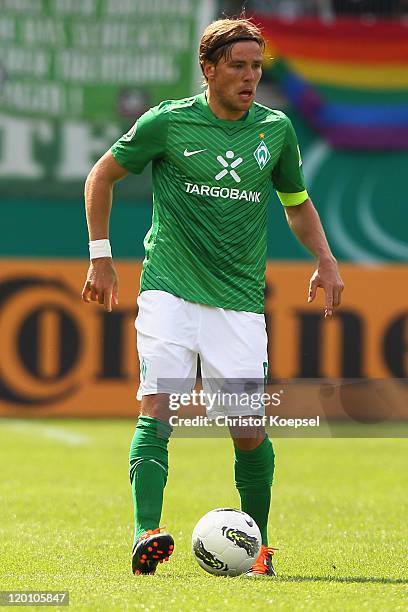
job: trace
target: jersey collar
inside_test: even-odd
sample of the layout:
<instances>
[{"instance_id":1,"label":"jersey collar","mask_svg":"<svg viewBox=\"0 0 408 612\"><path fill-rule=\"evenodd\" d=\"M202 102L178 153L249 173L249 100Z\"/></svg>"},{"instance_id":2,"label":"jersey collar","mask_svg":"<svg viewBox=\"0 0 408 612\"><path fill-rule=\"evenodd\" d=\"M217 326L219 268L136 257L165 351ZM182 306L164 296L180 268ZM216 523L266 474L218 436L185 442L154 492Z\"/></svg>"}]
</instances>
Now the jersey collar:
<instances>
[{"instance_id":1,"label":"jersey collar","mask_svg":"<svg viewBox=\"0 0 408 612\"><path fill-rule=\"evenodd\" d=\"M253 103L244 118L237 120L232 120L220 119L216 117L210 108L208 104L206 96L206 91L196 96L197 102L205 115L208 119L214 123L223 127L228 127L232 129L241 128L246 125L253 123L255 115L255 107Z\"/></svg>"}]
</instances>

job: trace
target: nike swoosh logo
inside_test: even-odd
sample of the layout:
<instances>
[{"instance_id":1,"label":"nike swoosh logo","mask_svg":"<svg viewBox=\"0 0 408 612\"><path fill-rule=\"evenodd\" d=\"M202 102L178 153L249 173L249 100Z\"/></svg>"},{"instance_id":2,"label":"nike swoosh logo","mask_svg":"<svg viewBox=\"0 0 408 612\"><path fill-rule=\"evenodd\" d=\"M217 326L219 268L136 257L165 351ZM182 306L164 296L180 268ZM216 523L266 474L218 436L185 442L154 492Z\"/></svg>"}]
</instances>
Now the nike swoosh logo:
<instances>
[{"instance_id":1,"label":"nike swoosh logo","mask_svg":"<svg viewBox=\"0 0 408 612\"><path fill-rule=\"evenodd\" d=\"M199 150L193 151L188 151L186 148L184 151L184 156L187 157L200 153L206 151L206 149Z\"/></svg>"}]
</instances>

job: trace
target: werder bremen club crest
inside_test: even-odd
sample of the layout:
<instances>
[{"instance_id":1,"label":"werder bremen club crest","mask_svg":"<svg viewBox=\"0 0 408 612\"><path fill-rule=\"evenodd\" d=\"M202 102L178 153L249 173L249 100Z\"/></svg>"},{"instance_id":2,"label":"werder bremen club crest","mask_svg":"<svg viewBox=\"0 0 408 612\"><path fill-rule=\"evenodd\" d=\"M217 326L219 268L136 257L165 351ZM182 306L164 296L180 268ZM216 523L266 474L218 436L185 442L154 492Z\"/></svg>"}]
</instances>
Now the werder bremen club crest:
<instances>
[{"instance_id":1,"label":"werder bremen club crest","mask_svg":"<svg viewBox=\"0 0 408 612\"><path fill-rule=\"evenodd\" d=\"M264 168L271 157L270 153L264 141L262 140L258 146L254 153L254 156L261 170Z\"/></svg>"}]
</instances>

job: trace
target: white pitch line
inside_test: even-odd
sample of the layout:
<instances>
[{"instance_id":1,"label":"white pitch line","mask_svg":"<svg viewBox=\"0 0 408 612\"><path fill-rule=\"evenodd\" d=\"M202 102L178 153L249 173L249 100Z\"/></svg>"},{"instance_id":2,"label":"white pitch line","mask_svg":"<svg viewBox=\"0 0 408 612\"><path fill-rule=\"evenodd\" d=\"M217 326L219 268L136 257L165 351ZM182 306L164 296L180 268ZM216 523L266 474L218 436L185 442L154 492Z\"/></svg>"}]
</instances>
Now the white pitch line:
<instances>
[{"instance_id":1,"label":"white pitch line","mask_svg":"<svg viewBox=\"0 0 408 612\"><path fill-rule=\"evenodd\" d=\"M28 434L32 434L54 440L58 441L69 446L80 446L90 444L91 440L88 436L67 430L60 427L43 425L34 421L11 419L4 419L0 419L0 429L5 428L19 433Z\"/></svg>"}]
</instances>

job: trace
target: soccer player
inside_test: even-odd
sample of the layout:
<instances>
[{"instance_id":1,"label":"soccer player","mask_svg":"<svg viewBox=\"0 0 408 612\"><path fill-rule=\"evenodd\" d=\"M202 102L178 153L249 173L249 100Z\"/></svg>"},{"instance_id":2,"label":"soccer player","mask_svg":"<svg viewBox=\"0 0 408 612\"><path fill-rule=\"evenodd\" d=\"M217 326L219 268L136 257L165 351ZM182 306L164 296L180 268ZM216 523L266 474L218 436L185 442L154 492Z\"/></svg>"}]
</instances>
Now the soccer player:
<instances>
[{"instance_id":1,"label":"soccer player","mask_svg":"<svg viewBox=\"0 0 408 612\"><path fill-rule=\"evenodd\" d=\"M166 560L174 549L173 538L159 527L168 469L167 445L172 429L169 423L169 394L193 389L199 354L204 387L210 388L216 379L262 380L267 363L267 342L264 317L264 299L267 208L272 187L277 191L290 227L303 245L317 257L317 267L310 281L308 301L314 300L318 286L325 291L325 317L330 317L340 301L343 284L316 211L306 192L295 131L285 114L254 102L260 77L265 44L260 30L250 19L221 19L207 26L200 41L199 61L207 86L204 92L188 99L165 101L148 111L99 159L87 178L85 192L91 261L83 292L84 302L97 301L109 311L118 303L118 279L112 262L108 231L113 185L129 172L139 173L152 161L153 183L153 221L144 243L146 251L138 300L137 344L141 370L140 389L141 411L130 449L130 476L134 505L135 533L132 555L133 574L154 574L159 561ZM263 426L246 433L238 428L231 430L235 455L235 480L241 499L241 508L256 520L262 534L262 549L249 575L275 576L267 530L274 466L274 450ZM206 408L210 419L220 414L250 416L248 407L219 405Z\"/></svg>"}]
</instances>

